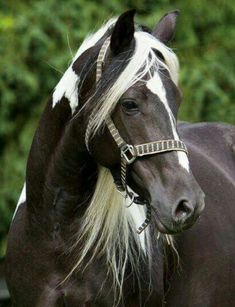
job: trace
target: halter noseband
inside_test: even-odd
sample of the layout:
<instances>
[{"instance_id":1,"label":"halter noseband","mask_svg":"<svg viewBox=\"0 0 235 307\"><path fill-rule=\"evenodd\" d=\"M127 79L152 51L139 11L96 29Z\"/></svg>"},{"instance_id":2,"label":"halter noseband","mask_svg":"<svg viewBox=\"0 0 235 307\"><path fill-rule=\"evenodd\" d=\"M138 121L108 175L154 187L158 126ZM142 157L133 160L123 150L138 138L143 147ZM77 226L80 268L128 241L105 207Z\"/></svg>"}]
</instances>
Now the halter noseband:
<instances>
[{"instance_id":1,"label":"halter noseband","mask_svg":"<svg viewBox=\"0 0 235 307\"><path fill-rule=\"evenodd\" d=\"M187 147L182 141L173 139L161 140L151 142L137 145L133 145L129 144L124 141L115 125L110 116L108 116L106 120L106 124L110 133L114 140L120 150L121 162L121 181L115 181L116 187L120 192L124 192L132 199L132 203L143 204L147 206L146 219L137 230L138 235L147 227L150 222L151 218L151 208L150 204L146 201L140 200L140 196L135 196L132 192L128 191L128 188L126 180L127 174L127 166L135 161L139 157L167 152L172 151L180 151L184 152L188 155ZM110 41L110 37L108 37L103 44L98 55L97 61L96 72L96 82L98 82L102 75L102 70L106 53L108 49ZM91 125L92 119L94 114L92 113L89 120L88 125L86 130L85 139L86 146L89 152L89 138L91 130Z\"/></svg>"}]
</instances>

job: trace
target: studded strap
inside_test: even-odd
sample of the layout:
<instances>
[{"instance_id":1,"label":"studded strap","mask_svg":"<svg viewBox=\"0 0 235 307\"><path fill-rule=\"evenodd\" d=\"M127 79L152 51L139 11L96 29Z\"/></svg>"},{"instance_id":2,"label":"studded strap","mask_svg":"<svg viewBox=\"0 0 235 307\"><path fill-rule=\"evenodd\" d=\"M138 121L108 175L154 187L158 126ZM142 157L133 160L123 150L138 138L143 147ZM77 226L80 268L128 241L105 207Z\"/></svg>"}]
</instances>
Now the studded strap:
<instances>
[{"instance_id":1,"label":"studded strap","mask_svg":"<svg viewBox=\"0 0 235 307\"><path fill-rule=\"evenodd\" d=\"M146 227L147 229L147 227L151 221L151 206L147 201L146 204L145 203L147 209L146 212L146 217L144 221L137 229L137 234L141 234Z\"/></svg>"},{"instance_id":2,"label":"studded strap","mask_svg":"<svg viewBox=\"0 0 235 307\"><path fill-rule=\"evenodd\" d=\"M182 151L186 153L188 153L186 145L181 141L179 140L171 139L167 139L169 140L164 140L156 141L139 145L135 145L134 147L136 151L136 156L140 157L142 156L156 154L165 152L170 151Z\"/></svg>"},{"instance_id":3,"label":"studded strap","mask_svg":"<svg viewBox=\"0 0 235 307\"><path fill-rule=\"evenodd\" d=\"M106 53L110 43L110 37L108 37L104 42L101 48L97 58L96 71L96 82L97 84L102 75L103 66ZM92 121L96 110L94 109L90 116L85 134L85 143L88 151L90 152L89 147L89 140L91 132Z\"/></svg>"},{"instance_id":4,"label":"studded strap","mask_svg":"<svg viewBox=\"0 0 235 307\"><path fill-rule=\"evenodd\" d=\"M103 66L106 53L110 43L110 37L108 37L103 44L101 48L97 59L96 74L96 83L98 82L102 75Z\"/></svg>"},{"instance_id":5,"label":"studded strap","mask_svg":"<svg viewBox=\"0 0 235 307\"><path fill-rule=\"evenodd\" d=\"M110 116L106 119L106 124L109 130L109 131L111 134L118 147L120 148L124 145L127 143L123 140L123 139L119 133L119 132L115 126Z\"/></svg>"}]
</instances>

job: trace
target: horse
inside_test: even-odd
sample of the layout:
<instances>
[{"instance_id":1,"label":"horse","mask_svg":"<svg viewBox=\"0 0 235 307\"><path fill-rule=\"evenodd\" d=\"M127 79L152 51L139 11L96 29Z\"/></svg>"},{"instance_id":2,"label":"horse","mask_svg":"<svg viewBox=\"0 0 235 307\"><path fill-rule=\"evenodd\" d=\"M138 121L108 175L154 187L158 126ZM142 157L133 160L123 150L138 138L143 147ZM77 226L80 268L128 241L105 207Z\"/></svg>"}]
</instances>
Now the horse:
<instances>
[{"instance_id":1,"label":"horse","mask_svg":"<svg viewBox=\"0 0 235 307\"><path fill-rule=\"evenodd\" d=\"M235 301L235 245L235 204L235 128L230 125L215 123L190 124L176 120L182 97L178 84L178 60L175 54L167 45L174 35L178 11L172 11L163 16L153 30L134 22L135 10L130 10L104 24L98 31L85 39L68 68L55 88L45 108L34 136L26 167L26 181L9 232L6 259L6 278L13 306L25 307L40 306L101 306L232 307Z\"/></svg>"}]
</instances>

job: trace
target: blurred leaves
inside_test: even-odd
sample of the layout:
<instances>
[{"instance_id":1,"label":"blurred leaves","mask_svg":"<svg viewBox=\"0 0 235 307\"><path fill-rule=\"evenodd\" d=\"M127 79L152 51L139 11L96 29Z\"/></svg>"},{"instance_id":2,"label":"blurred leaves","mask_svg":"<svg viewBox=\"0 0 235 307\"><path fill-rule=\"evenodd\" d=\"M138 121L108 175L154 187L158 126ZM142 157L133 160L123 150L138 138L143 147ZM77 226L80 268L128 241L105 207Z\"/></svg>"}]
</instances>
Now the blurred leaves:
<instances>
[{"instance_id":1,"label":"blurred leaves","mask_svg":"<svg viewBox=\"0 0 235 307\"><path fill-rule=\"evenodd\" d=\"M0 172L0 257L4 255L5 245L5 239L13 212L24 181L25 167L27 157L34 131L43 108L47 99L71 60L70 47L74 55L85 35L99 28L103 22L114 15L118 15L127 9L136 8L138 12L137 20L152 27L166 12L177 8L181 10L176 37L171 45L179 57L181 64L180 82L184 97L180 115L181 119L191 121L223 121L235 124L235 85L234 70L235 30L234 26L235 14L235 2L227 0L204 1L164 0L99 0L46 0L9 0L0 2L0 161L1 165Z\"/></svg>"}]
</instances>

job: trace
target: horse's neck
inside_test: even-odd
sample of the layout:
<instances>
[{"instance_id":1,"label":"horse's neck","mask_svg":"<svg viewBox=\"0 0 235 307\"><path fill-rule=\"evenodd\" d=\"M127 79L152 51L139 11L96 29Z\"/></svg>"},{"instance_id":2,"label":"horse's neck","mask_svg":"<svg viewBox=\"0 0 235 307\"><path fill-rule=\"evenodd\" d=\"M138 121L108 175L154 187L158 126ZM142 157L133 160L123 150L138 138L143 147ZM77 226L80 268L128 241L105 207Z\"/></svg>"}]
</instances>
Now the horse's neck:
<instances>
[{"instance_id":1,"label":"horse's neck","mask_svg":"<svg viewBox=\"0 0 235 307\"><path fill-rule=\"evenodd\" d=\"M82 130L77 129L76 124L77 123L68 125L51 161L47 174L44 193L47 193L47 198L46 202L50 205L53 203L57 210L62 216L63 218L68 217L73 217L77 208L80 208L80 214L82 213L91 197L96 180L96 165L85 150L84 138Z\"/></svg>"},{"instance_id":2,"label":"horse's neck","mask_svg":"<svg viewBox=\"0 0 235 307\"><path fill-rule=\"evenodd\" d=\"M42 200L43 190L46 176L50 163L52 157L57 149L58 144L65 130L66 125L72 117L72 112L69 100L63 96L53 107L53 98L50 99L44 111L34 137L29 156L27 166L26 176L27 192L27 205L30 207L38 206ZM73 70L81 80L88 71L90 75L92 72L90 68L96 55L95 48L87 54L85 53L81 57L76 60L73 65ZM84 87L85 94L91 89L88 85ZM81 100L78 104L82 104ZM87 66L87 69L83 68Z\"/></svg>"},{"instance_id":3,"label":"horse's neck","mask_svg":"<svg viewBox=\"0 0 235 307\"><path fill-rule=\"evenodd\" d=\"M71 117L71 111L67 101L61 101L53 110L50 101L46 108L35 135L28 160L26 181L27 187L27 204L28 208L40 215L42 208L46 210L53 207L61 215L67 215L74 213L79 204L88 202L96 179L96 166L89 156L86 152L84 142L84 132L82 128L82 123L78 128L78 121L68 124L68 122Z\"/></svg>"},{"instance_id":4,"label":"horse's neck","mask_svg":"<svg viewBox=\"0 0 235 307\"><path fill-rule=\"evenodd\" d=\"M28 208L37 207L40 203L42 199L44 185L48 167L54 152L56 150L59 140L60 140L65 128L65 126L71 117L71 110L67 99L63 98L60 103L53 108L52 105L52 99L49 100L47 105L40 120L39 124L34 136L27 163L26 175L27 195L27 204Z\"/></svg>"}]
</instances>

